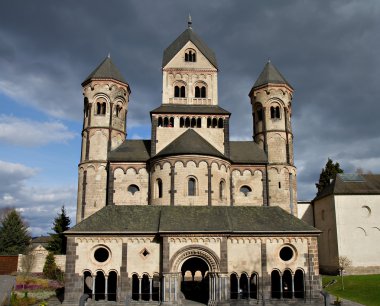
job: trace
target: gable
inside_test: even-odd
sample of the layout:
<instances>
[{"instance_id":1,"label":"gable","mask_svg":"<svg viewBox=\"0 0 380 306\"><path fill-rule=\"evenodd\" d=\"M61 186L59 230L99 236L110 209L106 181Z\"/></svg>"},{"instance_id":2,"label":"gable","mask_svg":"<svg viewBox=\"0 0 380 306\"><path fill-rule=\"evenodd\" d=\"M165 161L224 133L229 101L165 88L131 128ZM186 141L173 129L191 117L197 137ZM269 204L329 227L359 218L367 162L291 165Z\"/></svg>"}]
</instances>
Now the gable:
<instances>
[{"instance_id":1,"label":"gable","mask_svg":"<svg viewBox=\"0 0 380 306\"><path fill-rule=\"evenodd\" d=\"M163 68L167 69L174 68L184 68L184 69L188 68L195 69L208 69L216 71L217 69L195 44L189 40L171 59ZM196 62L185 62L185 53L187 50L191 50L195 51L196 55Z\"/></svg>"}]
</instances>

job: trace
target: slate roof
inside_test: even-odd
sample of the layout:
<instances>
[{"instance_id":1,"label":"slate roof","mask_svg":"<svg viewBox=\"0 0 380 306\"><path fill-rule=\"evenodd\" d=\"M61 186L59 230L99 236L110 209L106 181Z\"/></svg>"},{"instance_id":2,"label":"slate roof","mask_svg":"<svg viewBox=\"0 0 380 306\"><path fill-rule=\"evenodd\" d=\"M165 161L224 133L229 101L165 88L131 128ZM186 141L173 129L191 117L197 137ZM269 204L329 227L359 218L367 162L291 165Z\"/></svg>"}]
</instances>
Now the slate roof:
<instances>
[{"instance_id":1,"label":"slate roof","mask_svg":"<svg viewBox=\"0 0 380 306\"><path fill-rule=\"evenodd\" d=\"M68 234L103 234L107 233L116 234L141 234L188 233L204 233L208 232L217 233L250 233L254 234L287 233L300 233L319 234L320 231L288 213L279 207L248 206L242 207L210 206L159 206L141 205L137 206L113 205L108 205L65 232Z\"/></svg>"},{"instance_id":2,"label":"slate roof","mask_svg":"<svg viewBox=\"0 0 380 306\"><path fill-rule=\"evenodd\" d=\"M337 174L336 178L327 186L320 193L313 201L320 199L329 195L380 195L380 174L364 174L360 175L346 174Z\"/></svg>"},{"instance_id":3,"label":"slate roof","mask_svg":"<svg viewBox=\"0 0 380 306\"><path fill-rule=\"evenodd\" d=\"M251 141L230 141L230 158L233 163L245 164L260 163L267 163L267 157L265 153L255 142Z\"/></svg>"},{"instance_id":4,"label":"slate roof","mask_svg":"<svg viewBox=\"0 0 380 306\"><path fill-rule=\"evenodd\" d=\"M189 105L169 104L162 104L162 105L155 109L150 112L152 114L168 113L183 114L213 114L230 115L231 113L224 109L216 105L208 105L210 106L204 105Z\"/></svg>"},{"instance_id":5,"label":"slate roof","mask_svg":"<svg viewBox=\"0 0 380 306\"><path fill-rule=\"evenodd\" d=\"M113 79L124 83L127 84L127 82L114 64L109 56L102 61L102 63L83 81L82 86L88 82L89 81L95 79Z\"/></svg>"},{"instance_id":6,"label":"slate roof","mask_svg":"<svg viewBox=\"0 0 380 306\"><path fill-rule=\"evenodd\" d=\"M187 154L206 155L224 158L226 157L216 149L212 145L196 132L192 129L188 129L181 135L173 141L167 146L155 155L158 156L181 155Z\"/></svg>"},{"instance_id":7,"label":"slate roof","mask_svg":"<svg viewBox=\"0 0 380 306\"><path fill-rule=\"evenodd\" d=\"M176 40L169 45L164 51L163 56L162 67L165 67L170 61L185 45L190 40L199 50L210 62L215 68L218 68L215 54L202 40L191 28L189 28L179 35Z\"/></svg>"},{"instance_id":8,"label":"slate roof","mask_svg":"<svg viewBox=\"0 0 380 306\"><path fill-rule=\"evenodd\" d=\"M150 154L151 140L126 140L118 147L112 151L108 155L108 160L111 161L136 162L146 162L150 158Z\"/></svg>"},{"instance_id":9,"label":"slate roof","mask_svg":"<svg viewBox=\"0 0 380 306\"><path fill-rule=\"evenodd\" d=\"M261 86L269 84L285 84L289 86L289 87L293 89L293 88L289 83L282 75L276 67L269 61L268 61L263 70L254 84L252 88L253 89L254 89Z\"/></svg>"}]
</instances>

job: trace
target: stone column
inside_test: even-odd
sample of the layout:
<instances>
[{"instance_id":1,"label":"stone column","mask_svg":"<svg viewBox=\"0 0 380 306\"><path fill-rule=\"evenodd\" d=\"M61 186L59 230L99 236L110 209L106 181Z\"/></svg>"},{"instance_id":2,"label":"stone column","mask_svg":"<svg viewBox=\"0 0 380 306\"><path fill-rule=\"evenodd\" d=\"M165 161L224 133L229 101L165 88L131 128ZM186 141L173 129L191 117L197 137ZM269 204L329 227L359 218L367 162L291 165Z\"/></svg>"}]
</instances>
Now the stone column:
<instances>
[{"instance_id":1,"label":"stone column","mask_svg":"<svg viewBox=\"0 0 380 306\"><path fill-rule=\"evenodd\" d=\"M92 299L95 300L95 293L96 295L95 289L96 275L92 275L93 282L92 287Z\"/></svg>"},{"instance_id":2,"label":"stone column","mask_svg":"<svg viewBox=\"0 0 380 306\"><path fill-rule=\"evenodd\" d=\"M291 298L294 298L295 294L293 293L295 293L294 282L294 274L292 273L291 277L292 275L292 285Z\"/></svg>"},{"instance_id":3,"label":"stone column","mask_svg":"<svg viewBox=\"0 0 380 306\"><path fill-rule=\"evenodd\" d=\"M150 296L149 301L152 301L152 297L153 291L152 293L153 289L153 278L151 277L149 278L150 284Z\"/></svg>"},{"instance_id":4,"label":"stone column","mask_svg":"<svg viewBox=\"0 0 380 306\"><path fill-rule=\"evenodd\" d=\"M105 275L105 300L108 301L108 275Z\"/></svg>"},{"instance_id":5,"label":"stone column","mask_svg":"<svg viewBox=\"0 0 380 306\"><path fill-rule=\"evenodd\" d=\"M139 299L141 302L142 298L142 277L137 278L139 279Z\"/></svg>"}]
</instances>

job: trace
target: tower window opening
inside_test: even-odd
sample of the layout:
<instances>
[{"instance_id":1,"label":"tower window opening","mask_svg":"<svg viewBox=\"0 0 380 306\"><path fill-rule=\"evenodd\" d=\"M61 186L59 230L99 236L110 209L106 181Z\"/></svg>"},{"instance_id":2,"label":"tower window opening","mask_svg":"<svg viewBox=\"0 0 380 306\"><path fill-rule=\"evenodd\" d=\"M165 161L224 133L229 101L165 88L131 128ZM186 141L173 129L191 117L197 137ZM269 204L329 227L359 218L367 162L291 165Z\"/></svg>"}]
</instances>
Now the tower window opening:
<instances>
[{"instance_id":1,"label":"tower window opening","mask_svg":"<svg viewBox=\"0 0 380 306\"><path fill-rule=\"evenodd\" d=\"M158 117L158 127L162 127L163 126L163 122L162 117Z\"/></svg>"},{"instance_id":2,"label":"tower window opening","mask_svg":"<svg viewBox=\"0 0 380 306\"><path fill-rule=\"evenodd\" d=\"M251 191L252 193L252 190L249 186L245 185L240 188L240 192L244 194L244 195L246 198Z\"/></svg>"},{"instance_id":3,"label":"tower window opening","mask_svg":"<svg viewBox=\"0 0 380 306\"><path fill-rule=\"evenodd\" d=\"M171 117L169 119L169 127L174 127L174 119L175 118Z\"/></svg>"},{"instance_id":4,"label":"tower window opening","mask_svg":"<svg viewBox=\"0 0 380 306\"><path fill-rule=\"evenodd\" d=\"M116 105L115 112L116 117L120 117L122 108L120 105Z\"/></svg>"},{"instance_id":5,"label":"tower window opening","mask_svg":"<svg viewBox=\"0 0 380 306\"><path fill-rule=\"evenodd\" d=\"M158 198L162 198L163 196L163 184L161 179L157 179L157 192Z\"/></svg>"},{"instance_id":6,"label":"tower window opening","mask_svg":"<svg viewBox=\"0 0 380 306\"><path fill-rule=\"evenodd\" d=\"M191 121L191 128L197 127L196 126L196 118L192 118Z\"/></svg>"},{"instance_id":7,"label":"tower window opening","mask_svg":"<svg viewBox=\"0 0 380 306\"><path fill-rule=\"evenodd\" d=\"M219 184L219 198L222 200L225 196L225 183L222 179Z\"/></svg>"},{"instance_id":8,"label":"tower window opening","mask_svg":"<svg viewBox=\"0 0 380 306\"><path fill-rule=\"evenodd\" d=\"M189 178L188 181L188 196L195 196L196 194L196 182L195 178Z\"/></svg>"},{"instance_id":9,"label":"tower window opening","mask_svg":"<svg viewBox=\"0 0 380 306\"><path fill-rule=\"evenodd\" d=\"M190 127L190 119L188 116L185 120L185 126L186 128Z\"/></svg>"},{"instance_id":10,"label":"tower window opening","mask_svg":"<svg viewBox=\"0 0 380 306\"><path fill-rule=\"evenodd\" d=\"M199 87L201 86L196 86L195 89L195 98L206 98L206 88L205 86Z\"/></svg>"},{"instance_id":11,"label":"tower window opening","mask_svg":"<svg viewBox=\"0 0 380 306\"><path fill-rule=\"evenodd\" d=\"M262 108L258 108L256 112L257 112L257 117L258 121L262 121L263 119L263 112Z\"/></svg>"},{"instance_id":12,"label":"tower window opening","mask_svg":"<svg viewBox=\"0 0 380 306\"><path fill-rule=\"evenodd\" d=\"M219 118L218 121L218 128L223 128L223 118Z\"/></svg>"},{"instance_id":13,"label":"tower window opening","mask_svg":"<svg viewBox=\"0 0 380 306\"><path fill-rule=\"evenodd\" d=\"M187 97L186 96L186 91L185 86L177 86L177 84L174 88L174 97L183 98Z\"/></svg>"},{"instance_id":14,"label":"tower window opening","mask_svg":"<svg viewBox=\"0 0 380 306\"><path fill-rule=\"evenodd\" d=\"M180 126L181 128L184 127L185 124L184 119L182 116L180 119Z\"/></svg>"},{"instance_id":15,"label":"tower window opening","mask_svg":"<svg viewBox=\"0 0 380 306\"><path fill-rule=\"evenodd\" d=\"M218 119L217 118L213 118L212 121L212 128L216 128L218 124Z\"/></svg>"},{"instance_id":16,"label":"tower window opening","mask_svg":"<svg viewBox=\"0 0 380 306\"><path fill-rule=\"evenodd\" d=\"M163 126L166 127L170 126L169 125L169 119L166 117L165 117L163 122Z\"/></svg>"},{"instance_id":17,"label":"tower window opening","mask_svg":"<svg viewBox=\"0 0 380 306\"><path fill-rule=\"evenodd\" d=\"M207 117L207 128L210 128L212 125L210 116L208 119Z\"/></svg>"},{"instance_id":18,"label":"tower window opening","mask_svg":"<svg viewBox=\"0 0 380 306\"><path fill-rule=\"evenodd\" d=\"M281 188L281 182L278 182L278 186L280 190Z\"/></svg>"},{"instance_id":19,"label":"tower window opening","mask_svg":"<svg viewBox=\"0 0 380 306\"><path fill-rule=\"evenodd\" d=\"M201 118L197 118L197 128L201 128Z\"/></svg>"},{"instance_id":20,"label":"tower window opening","mask_svg":"<svg viewBox=\"0 0 380 306\"><path fill-rule=\"evenodd\" d=\"M192 50L190 50L186 52L185 55L185 62L195 62L196 60L196 52Z\"/></svg>"},{"instance_id":21,"label":"tower window opening","mask_svg":"<svg viewBox=\"0 0 380 306\"><path fill-rule=\"evenodd\" d=\"M279 106L273 107L273 105L270 109L271 114L271 118L274 119L280 119L280 108Z\"/></svg>"}]
</instances>

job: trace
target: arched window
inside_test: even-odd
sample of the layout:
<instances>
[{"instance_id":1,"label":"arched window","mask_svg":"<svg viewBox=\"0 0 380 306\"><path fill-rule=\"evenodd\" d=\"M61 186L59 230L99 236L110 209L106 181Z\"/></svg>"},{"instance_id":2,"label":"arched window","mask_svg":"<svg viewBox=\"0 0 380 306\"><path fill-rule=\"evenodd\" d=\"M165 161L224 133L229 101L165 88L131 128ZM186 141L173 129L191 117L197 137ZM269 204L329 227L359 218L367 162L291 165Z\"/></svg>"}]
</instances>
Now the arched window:
<instances>
[{"instance_id":1,"label":"arched window","mask_svg":"<svg viewBox=\"0 0 380 306\"><path fill-rule=\"evenodd\" d=\"M91 295L92 293L92 286L93 278L90 272L89 271L85 271L83 275L83 282L84 280L83 287L83 294L87 294Z\"/></svg>"},{"instance_id":2,"label":"arched window","mask_svg":"<svg viewBox=\"0 0 380 306\"><path fill-rule=\"evenodd\" d=\"M95 300L97 301L106 299L105 298L105 277L103 273L104 272L98 271L96 275L95 282Z\"/></svg>"},{"instance_id":3,"label":"arched window","mask_svg":"<svg viewBox=\"0 0 380 306\"><path fill-rule=\"evenodd\" d=\"M244 272L242 275L241 273L239 284L240 282L240 290L241 298L244 299L248 299L249 297L248 289L249 283L247 275Z\"/></svg>"},{"instance_id":4,"label":"arched window","mask_svg":"<svg viewBox=\"0 0 380 306\"><path fill-rule=\"evenodd\" d=\"M271 297L273 298L280 299L281 297L281 277L279 271L275 270L271 272Z\"/></svg>"},{"instance_id":5,"label":"arched window","mask_svg":"<svg viewBox=\"0 0 380 306\"><path fill-rule=\"evenodd\" d=\"M186 98L185 86L182 86L180 89L180 97L184 98L185 96Z\"/></svg>"},{"instance_id":6,"label":"arched window","mask_svg":"<svg viewBox=\"0 0 380 306\"><path fill-rule=\"evenodd\" d=\"M238 296L239 292L237 275L234 273L230 275L230 298L233 299L238 299Z\"/></svg>"},{"instance_id":7,"label":"arched window","mask_svg":"<svg viewBox=\"0 0 380 306\"><path fill-rule=\"evenodd\" d=\"M197 118L197 128L201 128L201 118Z\"/></svg>"},{"instance_id":8,"label":"arched window","mask_svg":"<svg viewBox=\"0 0 380 306\"><path fill-rule=\"evenodd\" d=\"M196 127L196 120L197 119L193 118L191 120L191 126L192 128Z\"/></svg>"},{"instance_id":9,"label":"arched window","mask_svg":"<svg viewBox=\"0 0 380 306\"><path fill-rule=\"evenodd\" d=\"M185 120L185 126L186 128L190 127L190 119L188 116Z\"/></svg>"},{"instance_id":10,"label":"arched window","mask_svg":"<svg viewBox=\"0 0 380 306\"><path fill-rule=\"evenodd\" d=\"M186 96L186 89L184 85L180 86L176 85L174 88L174 97L183 98L187 97Z\"/></svg>"},{"instance_id":11,"label":"arched window","mask_svg":"<svg viewBox=\"0 0 380 306\"><path fill-rule=\"evenodd\" d=\"M162 198L163 194L163 184L161 179L157 179L157 194L158 198Z\"/></svg>"},{"instance_id":12,"label":"arched window","mask_svg":"<svg viewBox=\"0 0 380 306\"><path fill-rule=\"evenodd\" d=\"M149 301L150 297L150 281L148 275L144 274L141 283L141 299L145 301Z\"/></svg>"},{"instance_id":13,"label":"arched window","mask_svg":"<svg viewBox=\"0 0 380 306\"><path fill-rule=\"evenodd\" d=\"M222 200L225 196L225 184L224 180L221 180L219 184L219 198Z\"/></svg>"},{"instance_id":14,"label":"arched window","mask_svg":"<svg viewBox=\"0 0 380 306\"><path fill-rule=\"evenodd\" d=\"M262 121L263 119L263 111L261 107L258 107L256 111L257 115L257 119L258 121Z\"/></svg>"},{"instance_id":15,"label":"arched window","mask_svg":"<svg viewBox=\"0 0 380 306\"><path fill-rule=\"evenodd\" d=\"M185 125L184 120L184 119L182 116L180 119L180 126L181 128L184 127L184 123Z\"/></svg>"},{"instance_id":16,"label":"arched window","mask_svg":"<svg viewBox=\"0 0 380 306\"><path fill-rule=\"evenodd\" d=\"M158 127L162 127L163 125L163 121L162 117L159 117L158 120Z\"/></svg>"},{"instance_id":17,"label":"arched window","mask_svg":"<svg viewBox=\"0 0 380 306\"><path fill-rule=\"evenodd\" d=\"M133 274L132 277L132 299L138 301L139 299L139 280L137 275L135 274Z\"/></svg>"},{"instance_id":18,"label":"arched window","mask_svg":"<svg viewBox=\"0 0 380 306\"><path fill-rule=\"evenodd\" d=\"M280 107L278 106L274 107L273 105L270 109L271 114L271 118L274 119L280 119Z\"/></svg>"},{"instance_id":19,"label":"arched window","mask_svg":"<svg viewBox=\"0 0 380 306\"><path fill-rule=\"evenodd\" d=\"M196 60L196 52L193 50L187 50L185 53L185 62L195 62Z\"/></svg>"},{"instance_id":20,"label":"arched window","mask_svg":"<svg viewBox=\"0 0 380 306\"><path fill-rule=\"evenodd\" d=\"M163 125L164 127L168 127L169 124L169 120L166 116L163 121Z\"/></svg>"},{"instance_id":21,"label":"arched window","mask_svg":"<svg viewBox=\"0 0 380 306\"><path fill-rule=\"evenodd\" d=\"M129 185L128 189L128 193L129 191L133 196L136 192L140 191L139 187L137 185L131 184L133 185Z\"/></svg>"},{"instance_id":22,"label":"arched window","mask_svg":"<svg viewBox=\"0 0 380 306\"><path fill-rule=\"evenodd\" d=\"M243 193L246 198L251 191L252 193L252 191L251 187L250 187L246 185L245 185L240 188L240 192Z\"/></svg>"},{"instance_id":23,"label":"arched window","mask_svg":"<svg viewBox=\"0 0 380 306\"><path fill-rule=\"evenodd\" d=\"M299 270L296 270L294 278L294 297L297 298L304 298L304 290L305 292L304 283L304 274L302 270L298 269Z\"/></svg>"},{"instance_id":24,"label":"arched window","mask_svg":"<svg viewBox=\"0 0 380 306\"><path fill-rule=\"evenodd\" d=\"M175 118L171 117L169 119L169 127L174 127L174 119Z\"/></svg>"},{"instance_id":25,"label":"arched window","mask_svg":"<svg viewBox=\"0 0 380 306\"><path fill-rule=\"evenodd\" d=\"M212 126L212 122L210 117L208 118L207 119L207 128L210 128Z\"/></svg>"},{"instance_id":26,"label":"arched window","mask_svg":"<svg viewBox=\"0 0 380 306\"><path fill-rule=\"evenodd\" d=\"M188 196L195 196L196 194L196 182L195 178L192 178L192 177L188 179Z\"/></svg>"},{"instance_id":27,"label":"arched window","mask_svg":"<svg viewBox=\"0 0 380 306\"><path fill-rule=\"evenodd\" d=\"M257 299L258 299L258 275L257 273L253 273L250 278L250 298Z\"/></svg>"},{"instance_id":28,"label":"arched window","mask_svg":"<svg viewBox=\"0 0 380 306\"><path fill-rule=\"evenodd\" d=\"M195 98L200 98L201 94L200 95L200 90L199 86L196 86L195 89Z\"/></svg>"},{"instance_id":29,"label":"arched window","mask_svg":"<svg viewBox=\"0 0 380 306\"><path fill-rule=\"evenodd\" d=\"M115 271L111 271L109 274L107 282L108 282L107 286L108 290L108 294L107 297L108 301L116 301L117 293L117 274Z\"/></svg>"},{"instance_id":30,"label":"arched window","mask_svg":"<svg viewBox=\"0 0 380 306\"><path fill-rule=\"evenodd\" d=\"M101 113L101 104L102 103L98 102L96 104L96 115L100 115Z\"/></svg>"},{"instance_id":31,"label":"arched window","mask_svg":"<svg viewBox=\"0 0 380 306\"><path fill-rule=\"evenodd\" d=\"M200 97L202 98L206 98L206 87L204 86L201 87Z\"/></svg>"},{"instance_id":32,"label":"arched window","mask_svg":"<svg viewBox=\"0 0 380 306\"><path fill-rule=\"evenodd\" d=\"M285 270L282 276L282 282L283 294L283 298L291 299L293 296L292 279L292 275L290 271L289 270Z\"/></svg>"},{"instance_id":33,"label":"arched window","mask_svg":"<svg viewBox=\"0 0 380 306\"><path fill-rule=\"evenodd\" d=\"M102 104L101 110L101 114L104 115L106 114L106 104L104 101Z\"/></svg>"},{"instance_id":34,"label":"arched window","mask_svg":"<svg viewBox=\"0 0 380 306\"><path fill-rule=\"evenodd\" d=\"M212 121L212 128L216 128L218 123L218 119L217 118L213 118Z\"/></svg>"},{"instance_id":35,"label":"arched window","mask_svg":"<svg viewBox=\"0 0 380 306\"><path fill-rule=\"evenodd\" d=\"M223 128L223 118L219 118L218 121L218 128Z\"/></svg>"}]
</instances>

